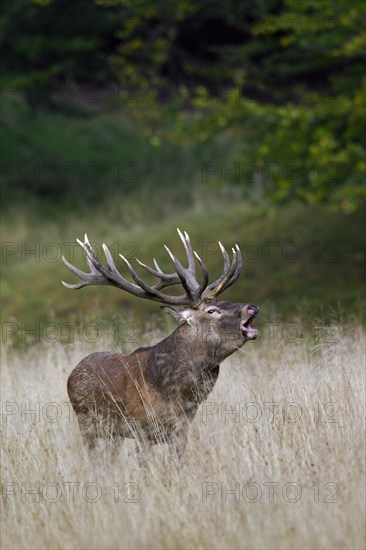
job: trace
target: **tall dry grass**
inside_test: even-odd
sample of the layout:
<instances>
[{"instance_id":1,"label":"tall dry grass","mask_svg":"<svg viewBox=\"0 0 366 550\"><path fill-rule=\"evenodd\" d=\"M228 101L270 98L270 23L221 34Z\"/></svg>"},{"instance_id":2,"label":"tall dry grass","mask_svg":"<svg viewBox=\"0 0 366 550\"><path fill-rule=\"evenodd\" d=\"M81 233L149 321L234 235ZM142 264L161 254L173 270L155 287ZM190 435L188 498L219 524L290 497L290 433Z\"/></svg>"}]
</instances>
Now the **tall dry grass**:
<instances>
[{"instance_id":1,"label":"tall dry grass","mask_svg":"<svg viewBox=\"0 0 366 550\"><path fill-rule=\"evenodd\" d=\"M92 350L92 346L79 342L72 345L34 346L22 353L4 348L2 366L3 390L2 441L2 547L8 549L70 549L169 548L324 549L343 548L356 549L364 547L364 366L365 336L361 329L338 327L316 341L300 338L294 342L286 342L284 338L264 336L255 343L250 343L223 364L218 383L208 401L201 406L190 431L187 450L181 466L169 463L165 446L155 447L150 465L149 483L138 468L132 440L126 442L113 464L104 449L100 447L100 459L92 464L82 447L77 425L69 411L66 389L67 376L81 357Z\"/></svg>"}]
</instances>

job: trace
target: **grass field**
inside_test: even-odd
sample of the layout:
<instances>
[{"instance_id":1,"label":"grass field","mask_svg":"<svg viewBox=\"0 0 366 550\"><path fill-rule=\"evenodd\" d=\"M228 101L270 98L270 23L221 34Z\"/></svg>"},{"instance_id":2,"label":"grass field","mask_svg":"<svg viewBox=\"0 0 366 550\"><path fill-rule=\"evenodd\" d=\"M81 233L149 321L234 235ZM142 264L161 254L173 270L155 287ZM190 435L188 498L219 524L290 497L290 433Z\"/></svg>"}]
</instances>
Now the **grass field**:
<instances>
[{"instance_id":1,"label":"grass field","mask_svg":"<svg viewBox=\"0 0 366 550\"><path fill-rule=\"evenodd\" d=\"M213 548L218 549L364 549L365 527L364 406L365 333L356 324L322 328L313 334L298 333L298 338L290 337L286 325L263 329L259 340L248 344L223 364L218 383L206 403L201 406L190 430L187 450L181 466L168 462L166 446L156 446L150 464L149 484L138 468L132 441L126 442L113 464L101 446L99 462L91 464L82 446L76 422L70 414L66 389L66 377L81 357L95 349L111 349L117 346L110 340L92 345L81 340L67 346L46 344L29 347L23 354L6 345L3 350L2 374L2 549L21 549ZM155 331L138 344L156 341L163 335Z\"/></svg>"}]
</instances>

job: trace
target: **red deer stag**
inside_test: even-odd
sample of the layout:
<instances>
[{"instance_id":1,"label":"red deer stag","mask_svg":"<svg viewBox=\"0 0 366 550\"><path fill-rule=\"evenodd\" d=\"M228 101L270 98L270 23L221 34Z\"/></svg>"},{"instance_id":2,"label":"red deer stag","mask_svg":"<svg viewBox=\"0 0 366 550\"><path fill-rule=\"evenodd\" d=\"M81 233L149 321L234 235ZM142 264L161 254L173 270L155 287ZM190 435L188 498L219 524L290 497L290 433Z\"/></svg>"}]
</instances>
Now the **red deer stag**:
<instances>
[{"instance_id":1,"label":"red deer stag","mask_svg":"<svg viewBox=\"0 0 366 550\"><path fill-rule=\"evenodd\" d=\"M84 358L75 368L68 379L68 395L77 416L83 438L91 450L94 446L98 437L110 437L115 445L126 437L136 438L139 448L148 449L153 443L170 442L180 458L184 451L188 426L194 417L201 402L206 399L216 383L219 373L220 363L243 345L246 341L255 339L258 331L251 324L260 309L256 305L219 301L215 298L238 279L242 266L242 257L238 245L232 248L232 261L220 242L224 265L223 275L210 284L206 265L192 248L188 234L178 231L188 259L188 268L184 267L165 245L174 267L175 273L164 273L154 259L155 269L137 260L140 266L159 280L155 285L148 286L125 257L121 256L129 271L134 283L124 278L117 269L107 245L102 244L108 267L101 263L85 235L85 242L77 241L86 252L90 273L85 273L71 264L63 257L64 264L81 280L76 284L63 283L67 288L78 289L88 285L110 285L128 292L136 296L166 304L163 308L179 320L180 324L172 334L153 346L140 348L127 356L111 351L93 353ZM164 287L181 284L185 293L179 296L162 293ZM197 281L195 258L202 269L202 282Z\"/></svg>"}]
</instances>

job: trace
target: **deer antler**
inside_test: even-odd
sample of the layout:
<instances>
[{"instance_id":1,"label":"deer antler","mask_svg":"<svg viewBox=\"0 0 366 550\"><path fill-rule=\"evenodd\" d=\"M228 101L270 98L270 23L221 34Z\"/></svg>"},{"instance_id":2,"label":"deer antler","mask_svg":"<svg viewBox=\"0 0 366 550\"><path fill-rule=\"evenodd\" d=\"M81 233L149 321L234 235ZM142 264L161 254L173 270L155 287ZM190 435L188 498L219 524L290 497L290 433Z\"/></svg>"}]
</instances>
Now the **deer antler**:
<instances>
[{"instance_id":1,"label":"deer antler","mask_svg":"<svg viewBox=\"0 0 366 550\"><path fill-rule=\"evenodd\" d=\"M219 243L224 260L224 273L213 283L208 286L209 277L207 269L204 263L197 253L193 250L187 232L182 233L178 228L178 233L185 249L188 261L188 268L184 267L166 245L165 247L173 264L175 272L170 274L163 272L154 258L155 269L137 260L140 266L159 279L159 282L152 286L147 285L124 256L120 254L130 273L134 283L125 279L117 269L112 256L107 246L102 244L108 267L102 264L90 244L86 233L84 243L77 239L78 244L84 249L87 255L87 263L91 271L87 274L74 266L62 255L63 262L70 271L79 277L80 282L73 284L62 282L65 287L72 289L79 289L89 285L110 285L128 292L136 296L172 305L187 305L195 308L204 298L214 298L236 281L239 276L242 265L242 259L238 245L233 251L233 260L231 264L223 245ZM160 292L163 288L180 283L186 292L180 296L172 296ZM200 284L196 277L196 271L195 258L200 265L203 275L203 279Z\"/></svg>"},{"instance_id":2,"label":"deer antler","mask_svg":"<svg viewBox=\"0 0 366 550\"><path fill-rule=\"evenodd\" d=\"M243 264L242 254L238 245L236 243L235 248L232 248L233 258L231 265L230 263L230 259L224 247L220 241L219 245L224 261L224 272L219 278L208 286L205 290L202 297L205 298L215 298L235 282L239 278Z\"/></svg>"}]
</instances>

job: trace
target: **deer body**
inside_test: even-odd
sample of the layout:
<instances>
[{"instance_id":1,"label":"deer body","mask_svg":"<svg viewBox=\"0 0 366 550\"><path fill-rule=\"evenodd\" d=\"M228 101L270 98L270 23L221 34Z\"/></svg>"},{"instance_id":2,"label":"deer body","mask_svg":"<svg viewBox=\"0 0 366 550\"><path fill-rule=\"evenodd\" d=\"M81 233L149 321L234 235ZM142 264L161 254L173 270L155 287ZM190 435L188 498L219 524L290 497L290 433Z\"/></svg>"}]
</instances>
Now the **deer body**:
<instances>
[{"instance_id":1,"label":"deer body","mask_svg":"<svg viewBox=\"0 0 366 550\"><path fill-rule=\"evenodd\" d=\"M164 442L173 443L179 457L184 451L187 429L194 417L201 402L205 400L213 388L219 375L220 363L249 340L255 339L257 332L250 324L259 311L256 305L217 301L215 296L235 280L241 267L241 259L238 249L231 265L226 254L222 249L225 265L225 274L208 287L208 277L202 260L196 255L204 272L204 285L192 277L194 261L188 236L180 234L190 262L187 270L171 255L178 274L164 274L156 264L156 270L141 264L146 270L157 273L162 281L153 287L147 287L125 259L132 277L150 298L169 304L165 309L180 321L180 326L169 336L154 346L141 348L126 356L115 352L100 352L91 354L82 360L73 371L68 380L68 392L84 439L91 449L99 438L110 437L115 444L125 437L135 437L143 446ZM109 253L105 251L110 271L102 266L87 241L82 244L87 253L91 274L85 274L64 260L67 266L80 277L82 282L73 286L78 288L87 284L114 284L118 274L118 286L132 285L117 272ZM183 297L166 295L162 298L160 287L177 284L179 280L187 292ZM104 279L95 279L101 275Z\"/></svg>"}]
</instances>

